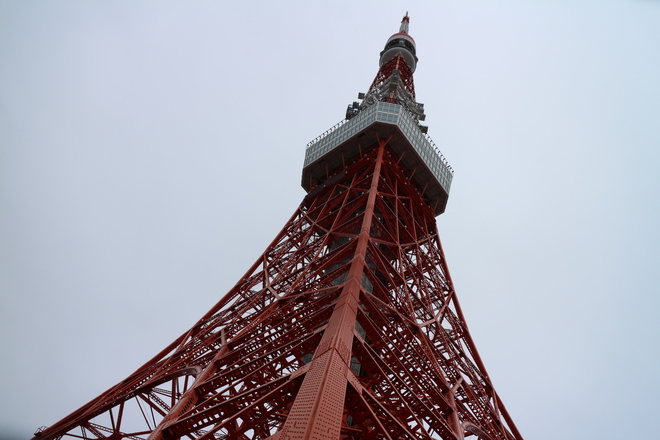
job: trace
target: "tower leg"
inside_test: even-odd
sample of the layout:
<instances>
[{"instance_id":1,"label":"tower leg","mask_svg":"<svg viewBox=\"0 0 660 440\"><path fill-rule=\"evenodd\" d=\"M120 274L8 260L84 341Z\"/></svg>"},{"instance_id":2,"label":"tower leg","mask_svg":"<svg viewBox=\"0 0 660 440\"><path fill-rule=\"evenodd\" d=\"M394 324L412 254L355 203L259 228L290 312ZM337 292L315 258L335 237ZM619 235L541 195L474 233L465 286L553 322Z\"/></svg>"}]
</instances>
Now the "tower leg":
<instances>
[{"instance_id":1,"label":"tower leg","mask_svg":"<svg viewBox=\"0 0 660 440\"><path fill-rule=\"evenodd\" d=\"M351 350L364 268L367 248L373 215L384 149L387 142L379 139L377 156L355 254L351 263L347 279L311 365L286 421L280 433L280 440L323 439L337 439L340 435L347 382L347 374L350 367Z\"/></svg>"}]
</instances>

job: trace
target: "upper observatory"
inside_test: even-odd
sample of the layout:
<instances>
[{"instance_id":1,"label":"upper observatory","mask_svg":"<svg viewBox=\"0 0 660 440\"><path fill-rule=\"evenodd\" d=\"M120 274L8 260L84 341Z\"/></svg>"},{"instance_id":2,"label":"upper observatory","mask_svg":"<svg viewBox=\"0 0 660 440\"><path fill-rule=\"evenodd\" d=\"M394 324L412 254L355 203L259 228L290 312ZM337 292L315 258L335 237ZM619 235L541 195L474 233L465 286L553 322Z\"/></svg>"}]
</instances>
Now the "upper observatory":
<instances>
[{"instance_id":1,"label":"upper observatory","mask_svg":"<svg viewBox=\"0 0 660 440\"><path fill-rule=\"evenodd\" d=\"M392 35L387 41L384 49L381 51L379 65L381 67L389 61L399 55L402 57L413 73L415 70L418 59L416 55L416 45L414 39L408 34L409 28L409 18L407 12L401 22L399 32Z\"/></svg>"}]
</instances>

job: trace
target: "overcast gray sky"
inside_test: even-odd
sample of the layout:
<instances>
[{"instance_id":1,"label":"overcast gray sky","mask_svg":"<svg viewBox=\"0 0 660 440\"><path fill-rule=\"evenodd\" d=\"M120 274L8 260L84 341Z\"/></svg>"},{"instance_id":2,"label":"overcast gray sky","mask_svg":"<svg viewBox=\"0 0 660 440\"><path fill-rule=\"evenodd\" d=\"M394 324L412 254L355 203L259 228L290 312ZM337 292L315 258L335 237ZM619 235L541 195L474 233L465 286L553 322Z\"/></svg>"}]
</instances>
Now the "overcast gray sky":
<instances>
[{"instance_id":1,"label":"overcast gray sky","mask_svg":"<svg viewBox=\"0 0 660 440\"><path fill-rule=\"evenodd\" d=\"M408 10L420 60L415 77L418 100L425 104L430 134L456 171L447 210L438 220L446 256L471 332L497 389L523 435L529 440L657 438L660 385L659 261L660 253L660 1L650 0L482 0L336 2L112 1L0 1L0 440L28 438L39 426L52 424L125 377L188 328L236 282L280 230L303 196L299 178L306 143L342 119L346 105L367 89L377 71L378 53Z\"/></svg>"}]
</instances>

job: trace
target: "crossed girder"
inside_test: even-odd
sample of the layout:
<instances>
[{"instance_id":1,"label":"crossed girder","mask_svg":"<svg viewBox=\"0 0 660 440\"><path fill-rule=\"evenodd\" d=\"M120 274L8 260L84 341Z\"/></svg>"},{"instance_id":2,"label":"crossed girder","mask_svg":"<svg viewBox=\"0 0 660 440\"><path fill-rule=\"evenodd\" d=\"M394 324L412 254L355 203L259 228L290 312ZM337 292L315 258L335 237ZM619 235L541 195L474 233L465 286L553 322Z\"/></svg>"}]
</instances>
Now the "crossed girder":
<instances>
[{"instance_id":1,"label":"crossed girder","mask_svg":"<svg viewBox=\"0 0 660 440\"><path fill-rule=\"evenodd\" d=\"M195 325L135 373L61 421L34 436L41 439L77 438L88 439L275 439L296 438L391 439L461 439L466 437L507 440L522 439L493 387L471 339L447 269L433 213L388 146L385 138L372 145L362 146L363 153L310 192L276 238L237 284Z\"/></svg>"}]
</instances>

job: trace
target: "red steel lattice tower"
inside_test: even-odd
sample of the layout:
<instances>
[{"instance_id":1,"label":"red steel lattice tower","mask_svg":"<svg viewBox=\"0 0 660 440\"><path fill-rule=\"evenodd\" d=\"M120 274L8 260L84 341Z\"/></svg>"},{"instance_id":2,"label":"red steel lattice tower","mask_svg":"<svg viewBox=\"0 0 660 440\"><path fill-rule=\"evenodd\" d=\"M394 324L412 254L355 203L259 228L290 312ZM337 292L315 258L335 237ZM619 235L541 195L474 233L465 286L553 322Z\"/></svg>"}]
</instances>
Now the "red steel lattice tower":
<instances>
[{"instance_id":1,"label":"red steel lattice tower","mask_svg":"<svg viewBox=\"0 0 660 440\"><path fill-rule=\"evenodd\" d=\"M469 333L449 275L434 218L444 211L453 172L425 132L423 106L416 102L412 76L417 62L415 42L408 34L409 17L405 15L399 32L390 37L380 55L380 68L370 89L348 108L346 119L307 146L301 184L308 193L289 221L241 280L195 325L137 371L67 417L35 434L35 439L257 439L477 439L509 440L522 438L493 386Z\"/></svg>"}]
</instances>

